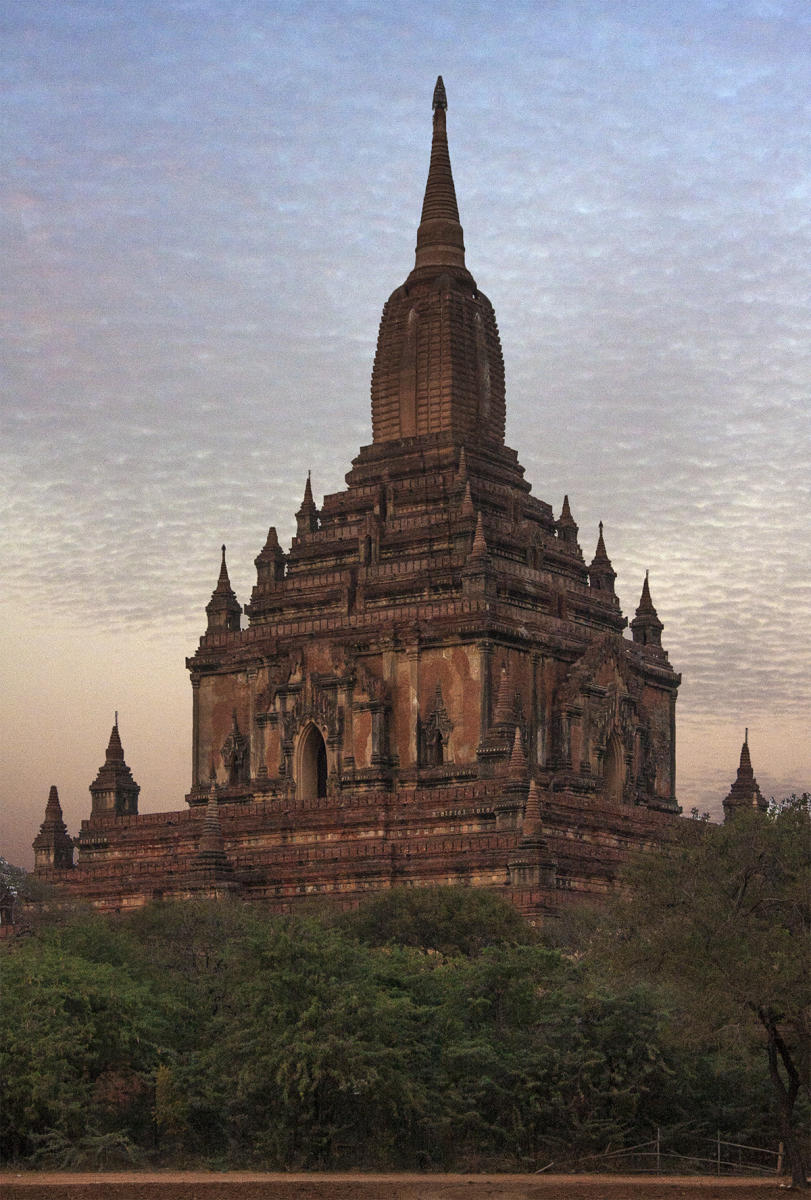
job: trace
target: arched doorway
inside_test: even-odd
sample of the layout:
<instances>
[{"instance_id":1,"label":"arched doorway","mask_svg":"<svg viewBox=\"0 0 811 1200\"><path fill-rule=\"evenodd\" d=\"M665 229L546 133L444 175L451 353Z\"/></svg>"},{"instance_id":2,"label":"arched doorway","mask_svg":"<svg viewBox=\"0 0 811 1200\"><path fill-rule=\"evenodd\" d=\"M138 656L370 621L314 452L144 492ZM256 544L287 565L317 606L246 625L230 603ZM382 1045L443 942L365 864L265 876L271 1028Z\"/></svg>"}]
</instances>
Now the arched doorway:
<instances>
[{"instance_id":1,"label":"arched doorway","mask_svg":"<svg viewBox=\"0 0 811 1200\"><path fill-rule=\"evenodd\" d=\"M625 778L625 757L621 740L616 731L609 740L604 757L603 780L603 796L606 801L620 805L623 801L623 797Z\"/></svg>"},{"instance_id":2,"label":"arched doorway","mask_svg":"<svg viewBox=\"0 0 811 1200\"><path fill-rule=\"evenodd\" d=\"M297 792L299 799L307 800L326 797L327 791L327 758L325 742L318 728L311 724L302 736L299 749L298 783Z\"/></svg>"}]
</instances>

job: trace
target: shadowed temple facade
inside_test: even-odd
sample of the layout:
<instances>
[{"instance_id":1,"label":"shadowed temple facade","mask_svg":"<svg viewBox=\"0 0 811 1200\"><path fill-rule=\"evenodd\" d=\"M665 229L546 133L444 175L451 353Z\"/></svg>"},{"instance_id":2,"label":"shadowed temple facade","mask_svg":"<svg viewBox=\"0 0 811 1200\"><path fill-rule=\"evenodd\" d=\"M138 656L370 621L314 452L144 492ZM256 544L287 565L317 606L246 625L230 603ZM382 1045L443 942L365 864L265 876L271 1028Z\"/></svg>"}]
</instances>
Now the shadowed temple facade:
<instances>
[{"instance_id":1,"label":"shadowed temple facade","mask_svg":"<svg viewBox=\"0 0 811 1200\"><path fill-rule=\"evenodd\" d=\"M361 448L346 477L346 487L316 504L308 477L290 550L283 550L272 525L256 560L256 584L243 610L229 583L225 551L198 648L188 660L193 704L192 775L185 809L139 816L138 793L114 726L104 763L92 788L92 812L73 841L66 832L55 787L35 847L37 873L105 908L137 905L155 897L237 894L287 908L303 897L326 894L350 905L366 892L399 884L465 883L501 889L523 910L539 915L608 888L629 849L658 839L678 809L675 793L675 703L680 678L668 661L646 577L628 637L601 526L587 562L567 497L558 512L533 494L515 452L505 445L505 366L493 307L468 269L448 150L445 93L440 78L434 95L431 157L413 269L384 305L372 375L372 443Z\"/></svg>"}]
</instances>

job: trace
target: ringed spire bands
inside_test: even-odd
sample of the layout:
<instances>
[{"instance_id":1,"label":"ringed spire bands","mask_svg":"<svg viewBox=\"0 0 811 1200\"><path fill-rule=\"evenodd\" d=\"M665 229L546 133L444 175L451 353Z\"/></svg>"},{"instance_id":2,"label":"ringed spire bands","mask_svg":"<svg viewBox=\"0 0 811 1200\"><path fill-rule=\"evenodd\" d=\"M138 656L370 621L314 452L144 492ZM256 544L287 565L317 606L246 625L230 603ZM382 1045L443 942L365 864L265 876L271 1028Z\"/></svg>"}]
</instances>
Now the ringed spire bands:
<instances>
[{"instance_id":1,"label":"ringed spire bands","mask_svg":"<svg viewBox=\"0 0 811 1200\"><path fill-rule=\"evenodd\" d=\"M405 283L393 293L383 310L372 377L372 422L374 443L431 435L450 435L453 441L504 445L505 410L504 365L495 314L488 298L479 291L465 264L465 249L450 161L446 128L447 99L440 76L433 96L433 135L429 170L417 239L415 266Z\"/></svg>"},{"instance_id":2,"label":"ringed spire bands","mask_svg":"<svg viewBox=\"0 0 811 1200\"><path fill-rule=\"evenodd\" d=\"M417 236L416 268L451 266L463 268L465 264L463 231L460 223L447 139L446 122L447 102L441 75L435 89L433 104L433 133L429 172Z\"/></svg>"}]
</instances>

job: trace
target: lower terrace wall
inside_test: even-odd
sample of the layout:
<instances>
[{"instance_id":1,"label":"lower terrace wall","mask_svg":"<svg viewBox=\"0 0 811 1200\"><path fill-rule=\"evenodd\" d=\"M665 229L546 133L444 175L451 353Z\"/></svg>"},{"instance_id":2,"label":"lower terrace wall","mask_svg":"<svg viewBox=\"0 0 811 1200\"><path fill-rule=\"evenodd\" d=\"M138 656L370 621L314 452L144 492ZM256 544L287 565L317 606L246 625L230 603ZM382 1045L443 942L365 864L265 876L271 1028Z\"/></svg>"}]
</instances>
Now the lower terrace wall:
<instances>
[{"instance_id":1,"label":"lower terrace wall","mask_svg":"<svg viewBox=\"0 0 811 1200\"><path fill-rule=\"evenodd\" d=\"M546 796L541 808L548 856L556 863L555 886L520 888L511 885L507 860L520 843L520 817L515 828L496 829L493 800L503 789L503 781L479 780L468 784L394 792L351 792L311 801L276 799L219 805L218 816L232 875L217 876L201 871L196 859L206 811L204 807L126 817L106 816L83 822L81 837L85 844L74 869L37 872L60 893L108 910L125 909L159 899L231 894L265 903L279 911L289 911L303 901L328 897L342 906L353 906L366 894L404 884L415 886L462 884L500 890L527 915L546 916L577 901L598 900L611 890L630 853L666 838L674 816L640 808L619 806L566 792Z\"/></svg>"}]
</instances>

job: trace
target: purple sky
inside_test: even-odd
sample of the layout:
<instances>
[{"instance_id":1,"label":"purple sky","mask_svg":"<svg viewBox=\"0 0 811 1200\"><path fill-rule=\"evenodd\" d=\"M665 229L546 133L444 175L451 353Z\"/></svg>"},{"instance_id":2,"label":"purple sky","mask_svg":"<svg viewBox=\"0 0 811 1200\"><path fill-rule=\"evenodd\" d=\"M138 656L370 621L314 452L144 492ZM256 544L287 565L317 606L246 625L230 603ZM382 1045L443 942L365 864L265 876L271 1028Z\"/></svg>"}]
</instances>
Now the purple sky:
<instances>
[{"instance_id":1,"label":"purple sky","mask_svg":"<svg viewBox=\"0 0 811 1200\"><path fill-rule=\"evenodd\" d=\"M811 457L811 88L811 9L806 0L525 2L307 2L286 0L0 0L2 111L0 176L3 550L2 639L4 671L0 852L26 866L51 783L57 783L71 832L89 812L88 786L101 762L115 709L144 810L178 808L190 781L190 692L183 660L195 647L225 541L232 583L244 603L255 578L253 561L272 522L288 543L308 468L317 497L338 489L359 445L370 441L369 380L381 305L410 270L428 159L432 85L441 71L448 89L450 146L470 269L497 309L507 371L508 435L537 494L558 509L567 491L590 559L601 518L625 614L632 617L646 567L673 665L683 673L678 719L679 801L716 811L734 775L745 725L762 790L777 795L811 786L811 614L809 461Z\"/></svg>"}]
</instances>

